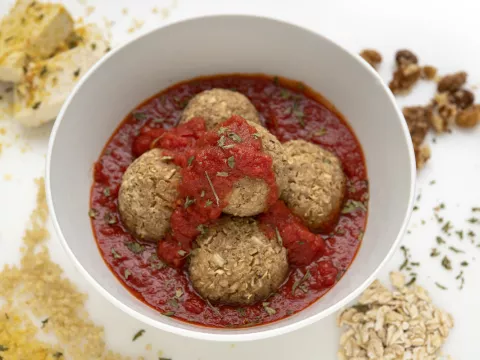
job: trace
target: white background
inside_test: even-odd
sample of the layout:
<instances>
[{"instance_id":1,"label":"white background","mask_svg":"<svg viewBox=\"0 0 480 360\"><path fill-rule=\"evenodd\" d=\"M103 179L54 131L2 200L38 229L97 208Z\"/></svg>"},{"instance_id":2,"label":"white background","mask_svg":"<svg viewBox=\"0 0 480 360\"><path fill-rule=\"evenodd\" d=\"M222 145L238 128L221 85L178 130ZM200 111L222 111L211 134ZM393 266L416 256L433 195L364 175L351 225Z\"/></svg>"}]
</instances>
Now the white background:
<instances>
[{"instance_id":1,"label":"white background","mask_svg":"<svg viewBox=\"0 0 480 360\"><path fill-rule=\"evenodd\" d=\"M207 14L238 13L266 15L293 22L320 32L355 53L368 46L378 49L385 57L380 73L386 82L391 78L395 50L408 47L418 54L421 63L436 65L442 74L463 69L469 72L469 86L480 84L480 44L478 33L480 1L440 1L412 0L394 1L380 0L362 1L334 0L244 1L156 0L89 0L87 5L95 5L95 11L85 20L103 23L103 17L116 22L111 30L113 44L118 45L149 29L183 18ZM480 359L480 348L478 344L477 325L480 321L480 290L476 276L480 271L480 264L476 259L480 250L466 240L461 241L454 235L448 239L449 244L464 250L465 254L456 254L443 250L451 259L455 270L448 272L440 266L440 258L430 258L430 249L435 246L435 237L441 234L440 227L433 218L433 208L441 202L445 202L446 208L441 215L452 222L457 229L471 229L480 234L480 225L470 225L465 220L472 216L471 207L480 205L480 127L474 131L458 131L438 137L436 144L432 144L433 158L418 177L417 192L423 194L410 223L410 234L405 235L404 244L411 249L412 260L420 262L418 282L429 290L436 304L451 312L455 318L456 324L444 351L456 359ZM88 305L91 315L96 322L105 326L108 343L113 350L132 355L143 355L147 359L157 359L157 351L162 350L164 356L179 360L263 359L267 357L282 360L300 359L304 360L335 359L339 334L333 317L297 332L277 338L253 343L221 344L198 341L171 335L146 326L114 308L96 292L75 270L58 243L52 230L52 238L49 243L54 260L63 266L67 275L84 291L90 294ZM0 264L18 262L20 240L34 204L35 190L33 178L43 176L47 143L50 126L27 131L9 120L0 121L0 126L8 129L7 136L0 136L4 149L0 157ZM398 99L399 105L425 104L433 95L434 84L421 83L410 96ZM76 16L86 15L84 1L63 1ZM397 269L403 260L400 251L380 274L385 281L389 271ZM460 291L455 277L464 259L470 264L465 270L465 288ZM132 34L127 32L134 17L145 21L145 26ZM0 15L6 13L13 0L0 0ZM158 9L169 8L167 19L151 12L155 5ZM146 329L144 336L132 344L132 335L140 329ZM448 290L440 290L434 282L447 286ZM153 344L153 351L145 351L145 344ZM129 15L122 14L121 8L129 8ZM4 179L5 174L12 175L11 181ZM479 244L480 238L477 234L474 241Z\"/></svg>"}]
</instances>

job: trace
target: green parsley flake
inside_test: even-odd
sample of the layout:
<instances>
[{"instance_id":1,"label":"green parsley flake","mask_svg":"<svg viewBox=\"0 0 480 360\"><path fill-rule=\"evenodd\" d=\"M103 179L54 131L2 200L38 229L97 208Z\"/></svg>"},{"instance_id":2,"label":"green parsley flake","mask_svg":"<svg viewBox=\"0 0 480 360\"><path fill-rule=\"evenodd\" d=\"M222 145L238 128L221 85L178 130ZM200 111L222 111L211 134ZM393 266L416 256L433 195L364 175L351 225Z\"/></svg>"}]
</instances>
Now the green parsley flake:
<instances>
[{"instance_id":1,"label":"green parsley flake","mask_svg":"<svg viewBox=\"0 0 480 360\"><path fill-rule=\"evenodd\" d=\"M446 288L445 286L440 284L441 283L435 282L435 285L439 288L443 290L447 290L447 286Z\"/></svg>"},{"instance_id":2,"label":"green parsley flake","mask_svg":"<svg viewBox=\"0 0 480 360\"><path fill-rule=\"evenodd\" d=\"M179 306L178 300L175 298L171 298L173 299L169 299L167 302L171 307L178 308Z\"/></svg>"},{"instance_id":3,"label":"green parsley flake","mask_svg":"<svg viewBox=\"0 0 480 360\"><path fill-rule=\"evenodd\" d=\"M280 92L280 96L284 99L288 99L290 97L290 93L289 91L285 89L281 89Z\"/></svg>"},{"instance_id":4,"label":"green parsley flake","mask_svg":"<svg viewBox=\"0 0 480 360\"><path fill-rule=\"evenodd\" d=\"M127 268L124 272L124 277L127 281L130 276L131 274L131 271L128 269Z\"/></svg>"},{"instance_id":5,"label":"green parsley flake","mask_svg":"<svg viewBox=\"0 0 480 360\"><path fill-rule=\"evenodd\" d=\"M196 202L195 198L189 198L189 196L187 196L185 200L184 206L185 210L187 208Z\"/></svg>"},{"instance_id":6,"label":"green parsley flake","mask_svg":"<svg viewBox=\"0 0 480 360\"><path fill-rule=\"evenodd\" d=\"M230 132L228 135L229 138L234 141L238 143L242 142L242 138L237 134L233 132Z\"/></svg>"},{"instance_id":7,"label":"green parsley flake","mask_svg":"<svg viewBox=\"0 0 480 360\"><path fill-rule=\"evenodd\" d=\"M439 236L436 237L436 242L440 245L445 244L446 242L444 239Z\"/></svg>"},{"instance_id":8,"label":"green parsley flake","mask_svg":"<svg viewBox=\"0 0 480 360\"><path fill-rule=\"evenodd\" d=\"M175 298L179 299L179 298L183 296L184 293L182 289L181 288L177 288L175 294Z\"/></svg>"},{"instance_id":9,"label":"green parsley flake","mask_svg":"<svg viewBox=\"0 0 480 360\"><path fill-rule=\"evenodd\" d=\"M138 120L144 120L148 117L147 116L145 113L141 112L135 112L132 114L135 119Z\"/></svg>"},{"instance_id":10,"label":"green parsley flake","mask_svg":"<svg viewBox=\"0 0 480 360\"><path fill-rule=\"evenodd\" d=\"M301 279L295 281L294 285L292 287L292 295L295 295L295 291L306 281L311 277L311 274L308 269L307 271L303 276Z\"/></svg>"},{"instance_id":11,"label":"green parsley flake","mask_svg":"<svg viewBox=\"0 0 480 360\"><path fill-rule=\"evenodd\" d=\"M327 132L328 131L324 128L322 128L318 130L313 133L315 137L316 136L319 137L325 135Z\"/></svg>"},{"instance_id":12,"label":"green parsley flake","mask_svg":"<svg viewBox=\"0 0 480 360\"><path fill-rule=\"evenodd\" d=\"M360 209L361 210L366 211L366 207L362 202L350 199L346 202L346 203L344 207L341 212L343 213L341 214L348 214Z\"/></svg>"},{"instance_id":13,"label":"green parsley flake","mask_svg":"<svg viewBox=\"0 0 480 360\"><path fill-rule=\"evenodd\" d=\"M279 231L277 227L275 229L277 240L281 247L282 245L283 247L283 240Z\"/></svg>"},{"instance_id":14,"label":"green parsley flake","mask_svg":"<svg viewBox=\"0 0 480 360\"><path fill-rule=\"evenodd\" d=\"M145 331L146 330L142 329L140 330L133 336L132 341L135 341L145 333Z\"/></svg>"},{"instance_id":15,"label":"green parsley flake","mask_svg":"<svg viewBox=\"0 0 480 360\"><path fill-rule=\"evenodd\" d=\"M208 228L209 227L204 226L206 225L201 224L199 225L198 225L196 229L203 235L207 232Z\"/></svg>"},{"instance_id":16,"label":"green parsley flake","mask_svg":"<svg viewBox=\"0 0 480 360\"><path fill-rule=\"evenodd\" d=\"M451 230L453 226L451 225L450 221L446 221L448 222L442 227L442 231L448 234L450 230Z\"/></svg>"},{"instance_id":17,"label":"green parsley flake","mask_svg":"<svg viewBox=\"0 0 480 360\"><path fill-rule=\"evenodd\" d=\"M452 246L449 246L449 250L450 250L456 253L464 253L464 251L459 249Z\"/></svg>"},{"instance_id":18,"label":"green parsley flake","mask_svg":"<svg viewBox=\"0 0 480 360\"><path fill-rule=\"evenodd\" d=\"M227 160L228 165L232 170L235 166L235 160L234 156L230 156Z\"/></svg>"},{"instance_id":19,"label":"green parsley flake","mask_svg":"<svg viewBox=\"0 0 480 360\"><path fill-rule=\"evenodd\" d=\"M188 158L187 163L188 166L191 166L195 158L196 157L192 156Z\"/></svg>"},{"instance_id":20,"label":"green parsley flake","mask_svg":"<svg viewBox=\"0 0 480 360\"><path fill-rule=\"evenodd\" d=\"M440 255L440 252L435 248L433 248L430 254L431 257L436 257Z\"/></svg>"},{"instance_id":21,"label":"green parsley flake","mask_svg":"<svg viewBox=\"0 0 480 360\"><path fill-rule=\"evenodd\" d=\"M205 175L213 193L216 201L217 206L219 206L220 202L219 198L217 194L209 176L207 172L205 170Z\"/></svg>"},{"instance_id":22,"label":"green parsley flake","mask_svg":"<svg viewBox=\"0 0 480 360\"><path fill-rule=\"evenodd\" d=\"M132 252L136 254L142 253L145 249L145 247L139 243L135 241L131 241L133 242L126 242L125 244L128 249Z\"/></svg>"},{"instance_id":23,"label":"green parsley flake","mask_svg":"<svg viewBox=\"0 0 480 360\"><path fill-rule=\"evenodd\" d=\"M104 219L108 224L112 225L117 223L117 219L115 215L111 213L107 212L104 217Z\"/></svg>"},{"instance_id":24,"label":"green parsley flake","mask_svg":"<svg viewBox=\"0 0 480 360\"><path fill-rule=\"evenodd\" d=\"M115 248L112 248L111 251L112 254L115 259L117 259L121 258L121 257L120 253L119 255Z\"/></svg>"},{"instance_id":25,"label":"green parsley flake","mask_svg":"<svg viewBox=\"0 0 480 360\"><path fill-rule=\"evenodd\" d=\"M449 258L447 256L443 256L445 257L443 258L441 263L443 267L447 270L452 270L451 262Z\"/></svg>"},{"instance_id":26,"label":"green parsley flake","mask_svg":"<svg viewBox=\"0 0 480 360\"><path fill-rule=\"evenodd\" d=\"M269 305L271 304L268 302L263 302L263 305L264 309L269 316L275 315L276 314L276 310L272 308Z\"/></svg>"}]
</instances>

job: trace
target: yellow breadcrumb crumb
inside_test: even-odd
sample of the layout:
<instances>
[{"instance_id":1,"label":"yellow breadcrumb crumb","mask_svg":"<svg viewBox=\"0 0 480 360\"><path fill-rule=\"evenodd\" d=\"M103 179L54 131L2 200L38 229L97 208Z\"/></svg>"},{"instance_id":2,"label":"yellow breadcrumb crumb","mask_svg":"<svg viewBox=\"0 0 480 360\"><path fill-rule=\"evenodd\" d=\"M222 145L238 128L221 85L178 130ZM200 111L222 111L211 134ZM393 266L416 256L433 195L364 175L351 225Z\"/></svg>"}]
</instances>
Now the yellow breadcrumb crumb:
<instances>
[{"instance_id":1,"label":"yellow breadcrumb crumb","mask_svg":"<svg viewBox=\"0 0 480 360\"><path fill-rule=\"evenodd\" d=\"M89 16L94 13L95 9L95 7L93 6L88 6L86 9L86 16Z\"/></svg>"},{"instance_id":2,"label":"yellow breadcrumb crumb","mask_svg":"<svg viewBox=\"0 0 480 360\"><path fill-rule=\"evenodd\" d=\"M132 18L132 23L131 27L128 30L129 33L133 33L133 32L142 28L144 24L144 22L145 21L134 18L133 20Z\"/></svg>"},{"instance_id":3,"label":"yellow breadcrumb crumb","mask_svg":"<svg viewBox=\"0 0 480 360\"><path fill-rule=\"evenodd\" d=\"M163 19L169 18L168 17L170 13L170 10L166 8L164 8L161 11L162 20Z\"/></svg>"},{"instance_id":4,"label":"yellow breadcrumb crumb","mask_svg":"<svg viewBox=\"0 0 480 360\"><path fill-rule=\"evenodd\" d=\"M0 273L0 302L5 304L0 308L0 323L0 344L3 350L1 354L4 360L53 360L61 358L76 360L103 359L108 360L123 360L128 358L106 350L103 327L94 324L85 309L86 295L78 291L77 287L65 277L60 266L52 261L45 241L50 237L46 225L48 215L43 178L35 180L38 187L36 207L30 217L30 224L25 232L21 249L22 256L20 266L6 265ZM57 344L53 345L39 341L35 336L41 332L55 337ZM37 326L26 313L30 313L39 320Z\"/></svg>"},{"instance_id":5,"label":"yellow breadcrumb crumb","mask_svg":"<svg viewBox=\"0 0 480 360\"><path fill-rule=\"evenodd\" d=\"M5 181L10 181L12 179L12 175L10 174L4 174L3 178L4 178Z\"/></svg>"}]
</instances>

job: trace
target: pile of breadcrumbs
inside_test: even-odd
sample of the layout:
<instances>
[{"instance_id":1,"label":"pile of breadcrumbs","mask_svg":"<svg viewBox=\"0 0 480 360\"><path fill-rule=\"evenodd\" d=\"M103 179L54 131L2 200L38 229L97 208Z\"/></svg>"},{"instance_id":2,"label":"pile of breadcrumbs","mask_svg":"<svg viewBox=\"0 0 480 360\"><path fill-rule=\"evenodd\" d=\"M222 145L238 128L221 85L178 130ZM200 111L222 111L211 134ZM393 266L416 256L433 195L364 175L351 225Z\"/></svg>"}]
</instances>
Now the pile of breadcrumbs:
<instances>
[{"instance_id":1,"label":"pile of breadcrumbs","mask_svg":"<svg viewBox=\"0 0 480 360\"><path fill-rule=\"evenodd\" d=\"M345 328L340 340L340 349L337 356L342 360L366 360L370 359L385 360L436 360L441 358L440 349L447 338L454 323L451 315L435 307L425 289L416 285L407 286L403 275L398 272L392 272L389 277L395 289L392 293L377 280L359 297L358 304L341 312L338 318L338 325Z\"/></svg>"},{"instance_id":2,"label":"pile of breadcrumbs","mask_svg":"<svg viewBox=\"0 0 480 360\"><path fill-rule=\"evenodd\" d=\"M25 233L21 250L22 255L20 266L5 266L0 273L0 339L0 360L53 360L65 358L83 360L95 359L118 360L127 358L106 350L103 328L94 324L85 309L86 295L81 293L71 281L64 277L62 269L52 261L45 243L49 236L46 226L48 215L43 178L36 181L38 187L37 204L30 217L30 225ZM56 341L50 344L39 340L39 335L48 335Z\"/></svg>"}]
</instances>

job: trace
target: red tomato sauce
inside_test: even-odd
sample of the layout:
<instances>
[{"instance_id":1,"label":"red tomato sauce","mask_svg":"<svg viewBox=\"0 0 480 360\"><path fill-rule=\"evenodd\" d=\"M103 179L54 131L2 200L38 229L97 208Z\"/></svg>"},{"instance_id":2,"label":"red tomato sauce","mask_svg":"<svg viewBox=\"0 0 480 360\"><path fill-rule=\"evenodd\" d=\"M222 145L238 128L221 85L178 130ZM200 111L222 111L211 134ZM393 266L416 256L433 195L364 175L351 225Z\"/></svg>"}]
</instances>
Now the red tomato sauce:
<instances>
[{"instance_id":1,"label":"red tomato sauce","mask_svg":"<svg viewBox=\"0 0 480 360\"><path fill-rule=\"evenodd\" d=\"M172 86L144 102L125 118L106 145L94 167L94 182L91 195L91 207L92 227L103 258L115 275L136 297L165 315L189 322L211 327L242 327L268 323L287 317L305 308L323 296L341 277L351 264L360 245L367 219L368 181L362 150L352 131L336 110L318 94L302 84L287 80L258 75L226 75L200 78ZM193 289L183 266L194 239L202 230L202 226L218 218L234 181L245 174L264 179L269 186L269 210L257 218L268 237L280 237L288 252L291 271L284 285L267 300L272 311L266 312L262 303L244 307L214 306L204 301ZM233 137L217 132L206 132L203 119L194 119L186 126L175 127L188 100L196 94L210 88L225 88L241 92L248 97L258 110L264 124L282 143L291 139L303 139L320 145L336 154L342 162L348 182L345 208L329 234L314 234L280 201L275 201L278 195L271 167L271 159L262 152L260 141L253 136L255 129L238 119L230 119L226 127L232 132L248 140L239 144ZM159 247L151 243L137 242L121 224L117 208L117 197L123 173L134 159L152 147L159 147L183 170L177 206L171 219L172 235L159 243ZM216 146L224 135L222 151ZM234 169L228 163L232 156L235 162ZM228 172L228 176L214 176ZM363 206L347 206L359 203Z\"/></svg>"}]
</instances>

